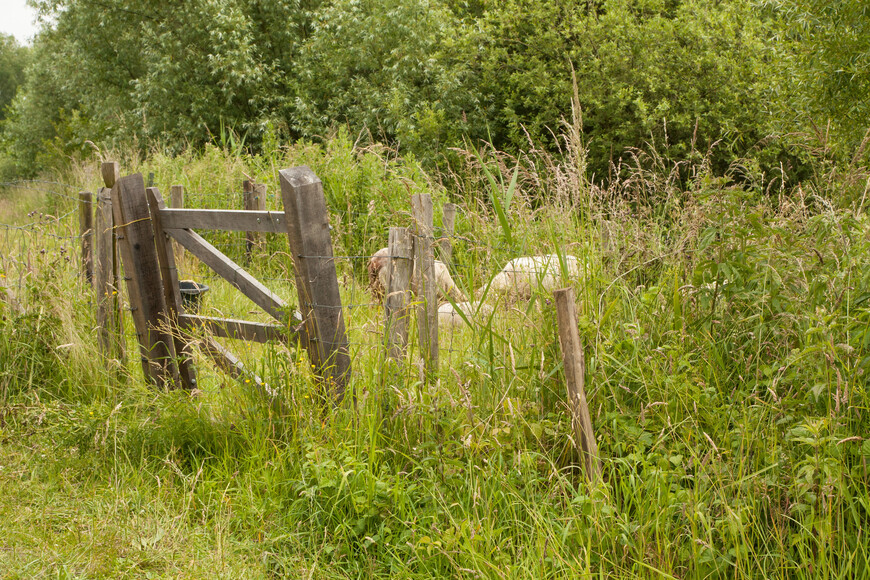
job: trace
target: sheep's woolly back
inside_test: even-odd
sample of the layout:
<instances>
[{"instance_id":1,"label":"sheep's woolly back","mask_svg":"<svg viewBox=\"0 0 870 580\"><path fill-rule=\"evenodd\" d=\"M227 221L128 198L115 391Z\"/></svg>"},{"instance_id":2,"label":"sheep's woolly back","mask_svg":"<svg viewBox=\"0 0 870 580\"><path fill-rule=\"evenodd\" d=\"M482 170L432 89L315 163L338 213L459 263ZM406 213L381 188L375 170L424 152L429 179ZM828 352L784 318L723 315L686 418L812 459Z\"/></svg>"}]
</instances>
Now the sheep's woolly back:
<instances>
[{"instance_id":1,"label":"sheep's woolly back","mask_svg":"<svg viewBox=\"0 0 870 580\"><path fill-rule=\"evenodd\" d=\"M493 307L485 303L465 301L467 302L458 302L454 305L449 302L441 305L438 309L438 321L439 327L456 327L464 324L463 315L467 318L480 321L483 318L487 318L493 311Z\"/></svg>"},{"instance_id":2,"label":"sheep's woolly back","mask_svg":"<svg viewBox=\"0 0 870 580\"><path fill-rule=\"evenodd\" d=\"M377 299L381 300L387 291L389 282L389 265L390 259L389 248L382 248L373 255L368 264L370 290ZM446 265L439 260L434 260L434 272L440 298L449 296L455 300L462 300L466 299L453 280ZM420 285L416 267L415 266L410 283L412 292L419 294Z\"/></svg>"},{"instance_id":3,"label":"sheep's woolly back","mask_svg":"<svg viewBox=\"0 0 870 580\"><path fill-rule=\"evenodd\" d=\"M529 297L534 289L541 289L549 292L554 290L564 283L561 263L557 254L516 258L507 263L502 270L492 280L489 286L490 291L502 294L508 294ZM573 256L565 255L565 262L568 278L578 278L582 273L583 269L581 261Z\"/></svg>"},{"instance_id":4,"label":"sheep's woolly back","mask_svg":"<svg viewBox=\"0 0 870 580\"><path fill-rule=\"evenodd\" d=\"M464 301L466 298L456 285L446 265L439 260L434 260L434 273L437 286L439 290L439 299L443 299L448 296L455 300ZM419 294L420 286L419 279L416 268L411 282L412 290L415 294Z\"/></svg>"}]
</instances>

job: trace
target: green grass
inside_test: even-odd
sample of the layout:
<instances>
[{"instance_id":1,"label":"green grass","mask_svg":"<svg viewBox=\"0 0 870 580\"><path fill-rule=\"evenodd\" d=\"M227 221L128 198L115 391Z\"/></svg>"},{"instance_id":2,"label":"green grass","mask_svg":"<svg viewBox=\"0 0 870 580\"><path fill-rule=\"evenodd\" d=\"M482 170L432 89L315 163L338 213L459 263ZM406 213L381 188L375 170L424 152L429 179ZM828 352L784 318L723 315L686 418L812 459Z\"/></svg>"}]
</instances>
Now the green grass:
<instances>
[{"instance_id":1,"label":"green grass","mask_svg":"<svg viewBox=\"0 0 870 580\"><path fill-rule=\"evenodd\" d=\"M324 412L304 353L294 345L232 345L244 362L280 393L287 404L278 411L249 388L217 373L197 354L201 392L194 397L146 388L135 355L122 370L103 361L95 344L91 298L77 277L74 245L43 255L38 250L54 230L41 228L23 242L4 246L4 272L20 282L23 314L0 305L0 448L0 578L345 578L349 577L622 578L861 578L870 575L867 364L870 341L870 221L862 209L839 207L837 201L794 193L776 198L695 167L697 177L684 187L661 169L644 169L626 181L596 187L577 173L578 159L560 161L542 156L513 160L473 153L441 191L416 168L383 152L357 151L340 139L324 148L298 145L256 157L213 149L172 159L157 156L127 168L154 172L161 190L176 182L187 184L189 205L232 207L234 189L245 173L277 191L276 169L305 162L323 178L329 203L352 356L355 402ZM513 256L565 250L590 264L582 279L572 281L580 303L580 330L587 346L587 392L603 464L604 482L587 485L572 447L553 302L544 292L529 301L501 301L492 319L442 333L439 382L424 386L415 342L410 344L408 364L383 373L382 312L365 290L365 255L385 244L387 226L408 224L408 193L427 190L459 204L454 276L469 294ZM296 303L285 240L276 235L257 250L251 268L292 305ZM234 290L190 262L184 274L211 284L202 313L262 320ZM493 208L485 202L492 183L511 184L512 200ZM212 234L212 241L240 262L244 259L239 237ZM69 178L94 189L97 175L87 167ZM128 353L137 351L128 327Z\"/></svg>"}]
</instances>

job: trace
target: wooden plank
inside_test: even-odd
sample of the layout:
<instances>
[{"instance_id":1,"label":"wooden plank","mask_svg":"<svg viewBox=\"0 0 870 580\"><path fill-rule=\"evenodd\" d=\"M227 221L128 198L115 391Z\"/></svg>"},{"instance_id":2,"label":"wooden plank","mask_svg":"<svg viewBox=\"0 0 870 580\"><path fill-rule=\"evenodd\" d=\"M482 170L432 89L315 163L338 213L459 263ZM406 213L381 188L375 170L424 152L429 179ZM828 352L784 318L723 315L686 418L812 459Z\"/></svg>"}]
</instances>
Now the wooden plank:
<instances>
[{"instance_id":1,"label":"wooden plank","mask_svg":"<svg viewBox=\"0 0 870 580\"><path fill-rule=\"evenodd\" d=\"M190 346L180 331L179 316L184 314L174 254L163 228L160 217L160 213L165 207L161 194L157 188L149 187L146 191L151 216L157 256L160 269L163 290L174 348L177 358L178 371L182 386L186 389L191 391L197 388L197 383L195 370L192 364Z\"/></svg>"},{"instance_id":2,"label":"wooden plank","mask_svg":"<svg viewBox=\"0 0 870 580\"><path fill-rule=\"evenodd\" d=\"M322 183L310 168L303 166L279 171L284 210L287 216L288 237L295 269L299 304L304 323L300 337L309 354L310 359L329 394L339 403L343 398L350 375L350 359L342 306L328 222L328 216Z\"/></svg>"},{"instance_id":3,"label":"wooden plank","mask_svg":"<svg viewBox=\"0 0 870 580\"><path fill-rule=\"evenodd\" d=\"M573 287L554 291L554 296L556 304L559 334L563 357L569 408L571 412L575 445L582 459L588 479L593 482L601 480L601 468L596 441L587 402L585 391L585 357L579 334L575 309L575 297Z\"/></svg>"},{"instance_id":4,"label":"wooden plank","mask_svg":"<svg viewBox=\"0 0 870 580\"><path fill-rule=\"evenodd\" d=\"M141 352L143 369L146 378L158 386L164 387L177 381L178 376L173 349L173 341L168 331L169 323L145 189L144 181L140 173L118 179L111 191L114 221L120 232L119 237L131 308Z\"/></svg>"},{"instance_id":5,"label":"wooden plank","mask_svg":"<svg viewBox=\"0 0 870 580\"><path fill-rule=\"evenodd\" d=\"M166 229L199 229L229 231L263 232L272 233L287 233L286 218L283 212L232 210L202 209L167 209L161 211L161 218Z\"/></svg>"},{"instance_id":6,"label":"wooden plank","mask_svg":"<svg viewBox=\"0 0 870 580\"><path fill-rule=\"evenodd\" d=\"M85 282L89 285L93 284L93 251L94 235L92 197L91 192L79 192L79 216L81 247L81 255L82 275Z\"/></svg>"},{"instance_id":7,"label":"wooden plank","mask_svg":"<svg viewBox=\"0 0 870 580\"><path fill-rule=\"evenodd\" d=\"M289 342L293 333L292 328L289 333L286 326L258 323L240 320L209 317L183 314L179 317L181 325L187 328L202 328L214 335L220 337L264 343L271 341Z\"/></svg>"},{"instance_id":8,"label":"wooden plank","mask_svg":"<svg viewBox=\"0 0 870 580\"><path fill-rule=\"evenodd\" d=\"M124 343L121 311L120 288L118 270L117 246L114 233L110 189L101 188L98 192L94 231L95 235L94 283L97 305L97 324L98 340L103 352L111 359L123 360L125 347Z\"/></svg>"},{"instance_id":9,"label":"wooden plank","mask_svg":"<svg viewBox=\"0 0 870 580\"><path fill-rule=\"evenodd\" d=\"M170 235L196 257L235 287L274 318L283 323L288 320L287 305L282 299L273 293L245 270L218 250L196 233L186 229L169 229L164 226L164 231Z\"/></svg>"},{"instance_id":10,"label":"wooden plank","mask_svg":"<svg viewBox=\"0 0 870 580\"><path fill-rule=\"evenodd\" d=\"M389 247L390 259L387 266L388 270L388 283L387 294L384 302L385 310L385 338L387 352L391 358L398 361L403 359L406 351L408 340L408 325L410 314L410 281L414 264L414 243L412 233L406 228L391 227L389 231Z\"/></svg>"},{"instance_id":11,"label":"wooden plank","mask_svg":"<svg viewBox=\"0 0 870 580\"><path fill-rule=\"evenodd\" d=\"M255 373L247 369L241 361L230 351L211 337L202 337L198 342L204 353L211 358L214 364L223 371L231 376L245 386L255 388L264 398L268 399L273 409L284 414L287 410L280 395L266 383Z\"/></svg>"},{"instance_id":12,"label":"wooden plank","mask_svg":"<svg viewBox=\"0 0 870 580\"><path fill-rule=\"evenodd\" d=\"M205 354L209 356L217 367L234 378L241 381L250 376L247 370L241 362L234 354L212 338L210 337L204 337L198 340L198 345Z\"/></svg>"},{"instance_id":13,"label":"wooden plank","mask_svg":"<svg viewBox=\"0 0 870 580\"><path fill-rule=\"evenodd\" d=\"M265 200L266 189L264 184L256 184L249 180L243 181L244 209L247 211L265 211L266 207ZM260 243L262 238L257 232L250 230L246 230L246 255L249 261L254 247Z\"/></svg>"},{"instance_id":14,"label":"wooden plank","mask_svg":"<svg viewBox=\"0 0 870 580\"><path fill-rule=\"evenodd\" d=\"M438 327L437 323L438 291L437 283L435 279L433 237L433 208L431 194L417 194L412 196L411 203L416 224L415 235L415 270L423 288L418 297L417 321L418 325L418 337L421 353L424 359L428 381L434 381L438 370Z\"/></svg>"},{"instance_id":15,"label":"wooden plank","mask_svg":"<svg viewBox=\"0 0 870 580\"><path fill-rule=\"evenodd\" d=\"M456 208L455 204L449 203L445 203L443 207L443 218L442 216L443 235L439 240L439 244L441 252L441 259L444 263L449 265L452 260L452 239L454 234L455 226Z\"/></svg>"}]
</instances>

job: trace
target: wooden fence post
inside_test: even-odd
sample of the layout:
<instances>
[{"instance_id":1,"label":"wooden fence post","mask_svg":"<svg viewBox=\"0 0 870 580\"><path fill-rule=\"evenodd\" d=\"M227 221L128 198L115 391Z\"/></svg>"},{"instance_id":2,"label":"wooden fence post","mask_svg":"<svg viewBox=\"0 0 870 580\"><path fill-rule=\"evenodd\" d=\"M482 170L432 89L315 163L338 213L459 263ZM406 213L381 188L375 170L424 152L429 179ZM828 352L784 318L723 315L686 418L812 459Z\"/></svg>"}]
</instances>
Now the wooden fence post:
<instances>
[{"instance_id":1,"label":"wooden fence post","mask_svg":"<svg viewBox=\"0 0 870 580\"><path fill-rule=\"evenodd\" d=\"M93 221L92 194L89 192L79 192L79 214L81 249L81 255L82 275L85 282L89 285L93 283L93 250L94 232Z\"/></svg>"},{"instance_id":2,"label":"wooden fence post","mask_svg":"<svg viewBox=\"0 0 870 580\"><path fill-rule=\"evenodd\" d=\"M184 209L184 186L180 185L174 185L170 187L170 204L173 209ZM184 264L184 248L177 241L173 241L172 244L174 254L177 263L180 263Z\"/></svg>"},{"instance_id":3,"label":"wooden fence post","mask_svg":"<svg viewBox=\"0 0 870 580\"><path fill-rule=\"evenodd\" d=\"M111 191L114 220L119 232L119 242L132 314L140 346L144 376L158 386L164 387L177 382L178 375L173 348L174 344L169 332L169 318L164 297L144 181L140 173L118 179Z\"/></svg>"},{"instance_id":4,"label":"wooden fence post","mask_svg":"<svg viewBox=\"0 0 870 580\"><path fill-rule=\"evenodd\" d=\"M414 242L410 231L406 228L391 227L389 231L389 250L390 258L387 265L388 271L388 283L387 294L384 302L385 308L385 344L388 355L398 362L404 357L408 339L408 320L410 313L410 303L409 286L414 264Z\"/></svg>"},{"instance_id":5,"label":"wooden fence post","mask_svg":"<svg viewBox=\"0 0 870 580\"><path fill-rule=\"evenodd\" d=\"M246 179L243 183L244 209L250 211L266 211L266 188L265 184L258 184ZM246 240L246 258L250 261L253 247L260 242L260 234L249 231L245 234Z\"/></svg>"},{"instance_id":6,"label":"wooden fence post","mask_svg":"<svg viewBox=\"0 0 870 580\"><path fill-rule=\"evenodd\" d=\"M117 247L114 231L110 190L106 188L100 188L97 195L97 204L95 220L95 264L94 281L97 305L98 340L103 351L110 358L124 360L124 346L121 311Z\"/></svg>"},{"instance_id":7,"label":"wooden fence post","mask_svg":"<svg viewBox=\"0 0 870 580\"><path fill-rule=\"evenodd\" d=\"M596 441L585 394L585 357L578 330L575 308L575 297L573 287L554 291L557 312L559 335L563 357L569 407L571 413L575 445L583 461L587 477L592 483L601 479L601 468Z\"/></svg>"},{"instance_id":8,"label":"wooden fence post","mask_svg":"<svg viewBox=\"0 0 870 580\"><path fill-rule=\"evenodd\" d=\"M350 356L328 222L328 216L322 183L310 168L303 166L279 171L289 242L294 264L299 305L303 318L301 340L318 375L325 384L327 395L331 395L337 403L343 399L350 374Z\"/></svg>"},{"instance_id":9,"label":"wooden fence post","mask_svg":"<svg viewBox=\"0 0 870 580\"><path fill-rule=\"evenodd\" d=\"M191 360L191 350L189 342L182 335L179 322L179 315L184 314L175 259L163 228L160 211L166 208L158 188L152 186L146 190L147 199L150 211L156 250L160 271L164 296L174 348L177 357L177 364L182 386L188 390L194 390L197 386L196 376Z\"/></svg>"},{"instance_id":10,"label":"wooden fence post","mask_svg":"<svg viewBox=\"0 0 870 580\"><path fill-rule=\"evenodd\" d=\"M120 177L120 172L118 162L103 162L101 165L101 172L106 189L107 188L112 189Z\"/></svg>"},{"instance_id":11,"label":"wooden fence post","mask_svg":"<svg viewBox=\"0 0 870 580\"><path fill-rule=\"evenodd\" d=\"M433 230L433 208L431 196L427 194L412 195L411 204L416 224L415 239L415 271L419 280L417 317L419 346L425 362L427 380L433 381L438 369L438 328L437 324L438 290L434 267Z\"/></svg>"},{"instance_id":12,"label":"wooden fence post","mask_svg":"<svg viewBox=\"0 0 870 580\"><path fill-rule=\"evenodd\" d=\"M441 258L444 263L449 265L452 260L452 238L454 234L455 224L456 208L455 204L449 203L445 203L443 207L443 218L442 216L443 235L439 241L441 253Z\"/></svg>"}]
</instances>

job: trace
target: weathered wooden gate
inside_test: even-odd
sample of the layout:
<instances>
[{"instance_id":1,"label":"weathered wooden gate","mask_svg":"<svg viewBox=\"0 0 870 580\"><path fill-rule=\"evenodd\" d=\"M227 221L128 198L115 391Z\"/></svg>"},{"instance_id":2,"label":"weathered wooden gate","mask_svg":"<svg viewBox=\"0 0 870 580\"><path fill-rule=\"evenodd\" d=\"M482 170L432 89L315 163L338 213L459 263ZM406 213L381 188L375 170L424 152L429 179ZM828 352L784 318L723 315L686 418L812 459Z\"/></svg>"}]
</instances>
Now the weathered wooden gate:
<instances>
[{"instance_id":1,"label":"weathered wooden gate","mask_svg":"<svg viewBox=\"0 0 870 580\"><path fill-rule=\"evenodd\" d=\"M208 332L198 343L220 368L236 376L250 377L236 357L212 337L219 337L264 342L272 340L299 341L306 349L316 374L328 394L339 402L343 397L350 373L350 360L322 183L307 166L279 171L284 212L166 208L158 188L146 188L141 173L118 179L111 185L112 204L133 318L139 342L145 376L155 384L163 386L180 385L188 389L196 388L196 375L188 355L193 343L189 332L192 328L205 328ZM302 322L294 328L289 306L244 269L196 233L195 229L277 233L286 233L289 239ZM272 317L278 324L267 324L186 314L182 305L174 256L168 237L172 238ZM104 164L104 175L117 175L116 164Z\"/></svg>"}]
</instances>

